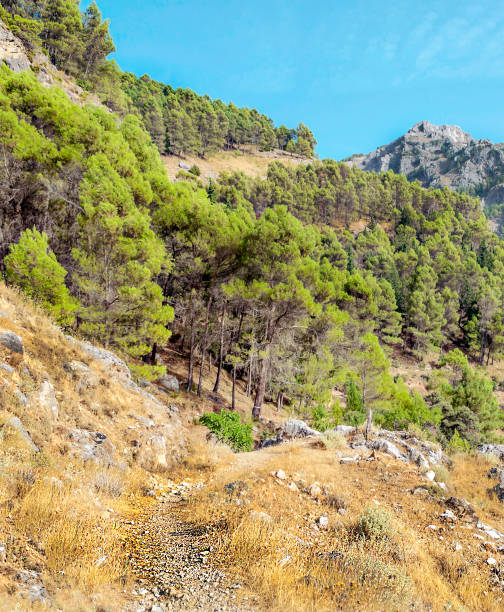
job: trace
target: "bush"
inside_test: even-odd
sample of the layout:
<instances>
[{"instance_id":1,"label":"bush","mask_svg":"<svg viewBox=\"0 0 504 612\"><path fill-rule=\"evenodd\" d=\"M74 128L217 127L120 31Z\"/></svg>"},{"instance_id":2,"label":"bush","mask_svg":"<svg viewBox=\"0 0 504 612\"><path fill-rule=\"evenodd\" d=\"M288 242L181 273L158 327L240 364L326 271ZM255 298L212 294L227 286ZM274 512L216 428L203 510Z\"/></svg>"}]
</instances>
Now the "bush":
<instances>
[{"instance_id":1,"label":"bush","mask_svg":"<svg viewBox=\"0 0 504 612\"><path fill-rule=\"evenodd\" d=\"M471 450L471 446L468 440L462 438L456 429L448 443L448 451L451 453L469 453Z\"/></svg>"},{"instance_id":2,"label":"bush","mask_svg":"<svg viewBox=\"0 0 504 612\"><path fill-rule=\"evenodd\" d=\"M357 526L357 530L358 534L367 539L379 540L392 536L393 530L392 517L388 510L380 507L371 506L367 506L360 515Z\"/></svg>"},{"instance_id":3,"label":"bush","mask_svg":"<svg viewBox=\"0 0 504 612\"><path fill-rule=\"evenodd\" d=\"M242 424L239 415L234 412L224 410L219 413L206 413L200 418L200 423L204 425L222 441L230 445L234 451L248 451L252 450L254 445L251 434L252 428L252 424Z\"/></svg>"},{"instance_id":4,"label":"bush","mask_svg":"<svg viewBox=\"0 0 504 612\"><path fill-rule=\"evenodd\" d=\"M19 242L10 246L10 252L4 259L7 281L18 286L29 296L41 304L54 318L57 323L66 327L73 323L78 306L78 302L71 297L65 283L66 271L59 263L49 247L47 234L38 232L34 227L33 230L27 229L21 235Z\"/></svg>"},{"instance_id":5,"label":"bush","mask_svg":"<svg viewBox=\"0 0 504 612\"><path fill-rule=\"evenodd\" d=\"M199 167L195 164L193 164L189 170L189 173L193 174L195 176L200 176L201 172Z\"/></svg>"}]
</instances>

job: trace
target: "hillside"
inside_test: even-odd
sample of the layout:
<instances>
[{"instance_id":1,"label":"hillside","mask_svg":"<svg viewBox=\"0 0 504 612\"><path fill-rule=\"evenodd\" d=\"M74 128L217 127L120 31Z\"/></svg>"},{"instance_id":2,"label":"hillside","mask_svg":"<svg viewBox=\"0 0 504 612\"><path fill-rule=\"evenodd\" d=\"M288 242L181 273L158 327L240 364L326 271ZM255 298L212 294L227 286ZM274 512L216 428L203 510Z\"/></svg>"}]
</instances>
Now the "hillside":
<instances>
[{"instance_id":1,"label":"hillside","mask_svg":"<svg viewBox=\"0 0 504 612\"><path fill-rule=\"evenodd\" d=\"M504 199L504 143L493 143L487 139L474 139L457 126L445 125L437 126L423 120L411 128L406 134L366 155L358 154L354 155L345 162L362 170L376 172L386 172L390 170L405 175L410 181L417 180L425 187L441 188L445 187L479 196L488 208L502 203Z\"/></svg>"},{"instance_id":2,"label":"hillside","mask_svg":"<svg viewBox=\"0 0 504 612\"><path fill-rule=\"evenodd\" d=\"M73 0L43 3L0 1L0 347L0 608L103 612L260 611L497 610L502 607L504 532L504 240L491 229L477 197L434 183L426 187L393 170L368 172L347 163L313 158L314 136L301 122L295 130L275 126L262 114L127 73L107 59L115 45L95 3L81 11ZM418 124L401 147L430 151L434 141L446 139L455 151L474 142L459 129Z\"/></svg>"},{"instance_id":3,"label":"hillside","mask_svg":"<svg viewBox=\"0 0 504 612\"><path fill-rule=\"evenodd\" d=\"M185 156L182 160L179 156L164 155L162 158L170 179L175 180L180 172L187 172L192 166L197 166L201 173L201 178L208 182L209 178L216 180L221 173L242 172L251 177L265 178L270 164L274 161L278 161L285 165L294 167L300 164L306 164L312 162L311 158L307 158L299 155L291 154L281 150L267 151L261 151L254 147L243 146L238 149L231 151L223 151L212 155L206 159L195 156Z\"/></svg>"},{"instance_id":4,"label":"hillside","mask_svg":"<svg viewBox=\"0 0 504 612\"><path fill-rule=\"evenodd\" d=\"M37 309L3 284L0 288L1 403L1 460L7 469L0 485L0 565L2 572L0 603L4 609L45 609L109 611L164 610L288 610L373 609L401 610L406 605L438 612L450 604L477 610L498 610L502 597L499 574L504 525L501 503L487 487L499 482L486 477L499 460L486 455L445 457L434 444L411 435L376 430L366 445L362 434L350 427L320 436L299 439L261 450L233 455L225 445L205 440L205 429L194 424L194 417L212 406L212 372L205 373L203 398L181 391L162 392L161 386L136 387L125 364L111 353L65 336ZM282 413L268 408L278 430L294 431ZM220 399L225 407L231 403L231 381L225 373ZM164 355L170 372L184 367L183 360L169 352ZM251 402L240 383L238 410L248 413Z\"/></svg>"}]
</instances>

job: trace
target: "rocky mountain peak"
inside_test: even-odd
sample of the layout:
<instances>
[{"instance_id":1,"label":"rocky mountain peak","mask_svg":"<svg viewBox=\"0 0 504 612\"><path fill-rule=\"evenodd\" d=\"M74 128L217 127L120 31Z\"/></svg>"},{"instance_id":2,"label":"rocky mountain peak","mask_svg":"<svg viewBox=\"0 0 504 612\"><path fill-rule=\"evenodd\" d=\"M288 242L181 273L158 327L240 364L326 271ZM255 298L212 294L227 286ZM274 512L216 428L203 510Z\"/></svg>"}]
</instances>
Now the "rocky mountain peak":
<instances>
[{"instance_id":1,"label":"rocky mountain peak","mask_svg":"<svg viewBox=\"0 0 504 612\"><path fill-rule=\"evenodd\" d=\"M423 139L424 138L449 141L454 144L459 145L463 145L467 144L473 140L471 135L463 131L459 126L453 125L442 125L438 126L433 124L428 121L421 121L413 126L407 133L406 136L410 137Z\"/></svg>"},{"instance_id":2,"label":"rocky mountain peak","mask_svg":"<svg viewBox=\"0 0 504 612\"><path fill-rule=\"evenodd\" d=\"M496 144L487 139L475 139L456 125L435 125L425 120L417 123L404 135L366 155L354 155L345 162L364 171L381 172L392 171L405 175L410 181L417 180L425 187L441 188L446 187L459 191L466 191L473 195L480 196L485 204L504 203L504 144Z\"/></svg>"}]
</instances>

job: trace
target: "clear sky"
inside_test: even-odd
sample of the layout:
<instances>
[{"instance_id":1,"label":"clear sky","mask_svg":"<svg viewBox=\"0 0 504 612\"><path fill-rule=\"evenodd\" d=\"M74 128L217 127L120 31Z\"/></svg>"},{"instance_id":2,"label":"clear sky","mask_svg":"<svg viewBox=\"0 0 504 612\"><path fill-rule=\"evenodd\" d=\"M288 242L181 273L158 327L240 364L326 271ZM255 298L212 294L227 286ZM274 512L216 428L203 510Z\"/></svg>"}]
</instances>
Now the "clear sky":
<instances>
[{"instance_id":1,"label":"clear sky","mask_svg":"<svg viewBox=\"0 0 504 612\"><path fill-rule=\"evenodd\" d=\"M312 129L319 143L317 151L321 157L341 158L356 152L367 152L396 138L420 120L459 125L475 137L504 142L504 2L497 0L391 0L387 2L371 0L251 0L97 0L103 15L111 20L111 31L118 49L115 57L122 69L141 75L147 73L154 79L246 106L253 107L292 128L301 120Z\"/></svg>"}]
</instances>

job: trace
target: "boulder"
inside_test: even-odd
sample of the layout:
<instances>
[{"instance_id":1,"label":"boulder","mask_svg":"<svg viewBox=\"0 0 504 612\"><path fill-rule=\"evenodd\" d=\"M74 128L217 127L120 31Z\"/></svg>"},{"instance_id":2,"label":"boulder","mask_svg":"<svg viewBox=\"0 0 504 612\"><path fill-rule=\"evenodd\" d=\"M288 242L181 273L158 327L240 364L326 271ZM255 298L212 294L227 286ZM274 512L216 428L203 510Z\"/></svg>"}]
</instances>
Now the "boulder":
<instances>
[{"instance_id":1,"label":"boulder","mask_svg":"<svg viewBox=\"0 0 504 612\"><path fill-rule=\"evenodd\" d=\"M179 168L186 170L188 170L192 167L187 163L182 161L178 163Z\"/></svg>"},{"instance_id":2,"label":"boulder","mask_svg":"<svg viewBox=\"0 0 504 612\"><path fill-rule=\"evenodd\" d=\"M71 374L72 378L76 381L76 389L78 393L82 393L90 389L95 389L99 383L99 376L87 365L77 360L72 360L64 365L64 369Z\"/></svg>"},{"instance_id":3,"label":"boulder","mask_svg":"<svg viewBox=\"0 0 504 612\"><path fill-rule=\"evenodd\" d=\"M57 420L59 415L58 403L56 399L53 385L48 380L43 381L37 396L38 401L40 405L53 420Z\"/></svg>"},{"instance_id":4,"label":"boulder","mask_svg":"<svg viewBox=\"0 0 504 612\"><path fill-rule=\"evenodd\" d=\"M404 460L404 458L402 454L399 450L393 443L388 440L384 439L377 440L373 440L370 445L372 449L384 452L394 457L394 458Z\"/></svg>"},{"instance_id":5,"label":"boulder","mask_svg":"<svg viewBox=\"0 0 504 612\"><path fill-rule=\"evenodd\" d=\"M28 431L18 417L9 417L5 422L2 428L2 432L6 428L10 428L18 432L20 436L34 452L39 452L39 448L35 445Z\"/></svg>"},{"instance_id":6,"label":"boulder","mask_svg":"<svg viewBox=\"0 0 504 612\"><path fill-rule=\"evenodd\" d=\"M20 336L9 330L4 330L0 329L0 343L10 354L9 356L12 364L17 365L22 360L24 353L24 348L23 341Z\"/></svg>"},{"instance_id":7,"label":"boulder","mask_svg":"<svg viewBox=\"0 0 504 612\"><path fill-rule=\"evenodd\" d=\"M429 463L423 454L415 448L411 447L409 451L408 456L409 461L416 464L420 468L426 470L430 468Z\"/></svg>"},{"instance_id":8,"label":"boulder","mask_svg":"<svg viewBox=\"0 0 504 612\"><path fill-rule=\"evenodd\" d=\"M311 428L304 422L300 420L296 420L288 420L284 425L284 432L292 438L299 438L311 436L318 436L322 433Z\"/></svg>"},{"instance_id":9,"label":"boulder","mask_svg":"<svg viewBox=\"0 0 504 612\"><path fill-rule=\"evenodd\" d=\"M489 454L494 455L500 459L500 460L504 460L504 445L494 444L485 444L478 448L478 452L482 454Z\"/></svg>"},{"instance_id":10,"label":"boulder","mask_svg":"<svg viewBox=\"0 0 504 612\"><path fill-rule=\"evenodd\" d=\"M347 425L337 425L339 426L335 427L332 431L346 435L354 433L356 429L355 427Z\"/></svg>"},{"instance_id":11,"label":"boulder","mask_svg":"<svg viewBox=\"0 0 504 612\"><path fill-rule=\"evenodd\" d=\"M92 461L106 467L114 465L114 452L115 448L103 433L80 429L74 429L69 433L69 437L75 450L75 455L85 462Z\"/></svg>"},{"instance_id":12,"label":"boulder","mask_svg":"<svg viewBox=\"0 0 504 612\"><path fill-rule=\"evenodd\" d=\"M175 376L169 375L164 374L156 381L163 391L168 392L173 392L178 393L180 388L179 381Z\"/></svg>"},{"instance_id":13,"label":"boulder","mask_svg":"<svg viewBox=\"0 0 504 612\"><path fill-rule=\"evenodd\" d=\"M7 364L3 363L0 363L0 369L9 374L15 373L14 372L14 368L13 368Z\"/></svg>"}]
</instances>

